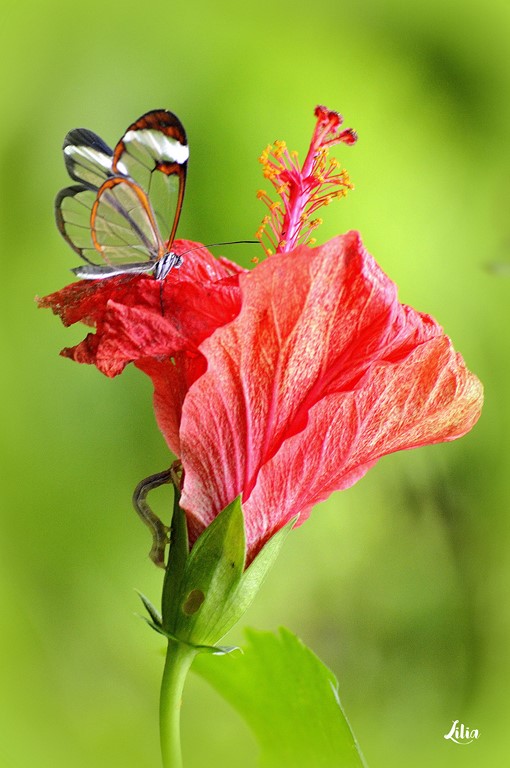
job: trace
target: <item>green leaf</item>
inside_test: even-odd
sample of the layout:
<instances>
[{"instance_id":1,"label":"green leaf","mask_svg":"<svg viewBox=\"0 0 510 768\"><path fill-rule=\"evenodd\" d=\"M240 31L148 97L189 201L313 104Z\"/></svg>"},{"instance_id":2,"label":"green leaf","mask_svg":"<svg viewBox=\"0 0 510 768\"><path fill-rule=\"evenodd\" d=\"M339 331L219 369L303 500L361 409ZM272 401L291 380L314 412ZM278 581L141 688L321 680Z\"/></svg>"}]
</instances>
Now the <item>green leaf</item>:
<instances>
[{"instance_id":1,"label":"green leaf","mask_svg":"<svg viewBox=\"0 0 510 768\"><path fill-rule=\"evenodd\" d=\"M221 657L201 656L194 661L193 669L210 683L239 713L251 728L261 748L260 764L262 768L280 768L287 765L296 768L367 768L341 707L337 692L338 684L333 674L310 649L288 630L282 628L277 635L268 632L246 631L248 645L242 654Z\"/></svg>"}]
</instances>

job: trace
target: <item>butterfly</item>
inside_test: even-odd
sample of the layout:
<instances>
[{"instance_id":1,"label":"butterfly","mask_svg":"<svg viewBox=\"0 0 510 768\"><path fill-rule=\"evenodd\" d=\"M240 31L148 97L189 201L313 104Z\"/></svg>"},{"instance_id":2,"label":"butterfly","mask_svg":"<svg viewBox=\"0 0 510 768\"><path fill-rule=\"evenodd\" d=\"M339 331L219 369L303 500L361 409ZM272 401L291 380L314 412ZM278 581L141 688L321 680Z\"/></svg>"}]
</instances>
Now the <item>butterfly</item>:
<instances>
[{"instance_id":1,"label":"butterfly","mask_svg":"<svg viewBox=\"0 0 510 768\"><path fill-rule=\"evenodd\" d=\"M167 110L153 110L145 114L130 125L113 150L99 136L87 129L74 129L66 135L63 146L65 165L71 179L78 183L60 190L55 201L56 224L64 239L86 263L71 270L81 279L102 279L117 275L150 273L162 281L172 268L180 266L182 259L172 249L183 201L189 152L185 130L177 116Z\"/></svg>"}]
</instances>

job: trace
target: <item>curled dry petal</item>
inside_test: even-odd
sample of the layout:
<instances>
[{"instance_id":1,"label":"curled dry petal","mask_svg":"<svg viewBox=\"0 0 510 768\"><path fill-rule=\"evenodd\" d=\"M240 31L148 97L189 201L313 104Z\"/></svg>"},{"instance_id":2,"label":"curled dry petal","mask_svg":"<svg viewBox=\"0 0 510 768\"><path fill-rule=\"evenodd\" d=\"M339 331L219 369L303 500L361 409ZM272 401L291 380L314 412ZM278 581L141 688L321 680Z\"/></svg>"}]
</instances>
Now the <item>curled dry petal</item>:
<instances>
[{"instance_id":1,"label":"curled dry petal","mask_svg":"<svg viewBox=\"0 0 510 768\"><path fill-rule=\"evenodd\" d=\"M80 321L96 329L74 347L64 349L61 354L78 362L96 365L101 372L110 377L118 375L131 361L152 378L155 388L155 403L161 427L170 448L176 455L180 455L179 429L182 404L190 386L205 370L206 362L199 349L200 343L218 327L231 321L238 313L240 306L239 277L245 270L224 258L217 259L201 244L181 240L174 243L174 249L185 257L181 268L171 271L163 283L150 276L122 276L96 281L82 280L39 300L39 306L50 308L68 326Z\"/></svg>"},{"instance_id":2,"label":"curled dry petal","mask_svg":"<svg viewBox=\"0 0 510 768\"><path fill-rule=\"evenodd\" d=\"M225 259L218 260L202 245L187 241L176 241L175 248L178 253L188 254L181 268L172 270L163 282L146 275L120 276L98 281L82 280L39 300L39 306L51 308L67 326L80 321L96 329L77 346L63 350L62 354L78 362L93 364L107 376L117 376L130 361L138 364L150 360L162 361L182 352L197 357L199 343L214 331L216 327L230 321L239 311L238 277L244 270Z\"/></svg>"}]
</instances>

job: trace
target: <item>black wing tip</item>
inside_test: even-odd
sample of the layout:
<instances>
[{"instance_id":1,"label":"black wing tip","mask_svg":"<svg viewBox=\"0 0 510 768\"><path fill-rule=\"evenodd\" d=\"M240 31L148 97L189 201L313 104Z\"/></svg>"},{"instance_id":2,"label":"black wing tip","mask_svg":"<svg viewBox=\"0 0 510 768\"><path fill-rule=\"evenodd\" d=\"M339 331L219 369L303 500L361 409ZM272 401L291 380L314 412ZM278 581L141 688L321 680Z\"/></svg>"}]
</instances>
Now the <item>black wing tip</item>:
<instances>
[{"instance_id":1,"label":"black wing tip","mask_svg":"<svg viewBox=\"0 0 510 768\"><path fill-rule=\"evenodd\" d=\"M90 130L85 128L76 128L68 132L65 137L62 148L63 150L70 146L86 146L103 153L109 156L113 156L113 150L96 134Z\"/></svg>"},{"instance_id":2,"label":"black wing tip","mask_svg":"<svg viewBox=\"0 0 510 768\"><path fill-rule=\"evenodd\" d=\"M55 199L55 203L62 200L64 198L69 196L73 196L78 193L86 191L91 192L90 187L83 183L79 183L62 188L57 194Z\"/></svg>"}]
</instances>

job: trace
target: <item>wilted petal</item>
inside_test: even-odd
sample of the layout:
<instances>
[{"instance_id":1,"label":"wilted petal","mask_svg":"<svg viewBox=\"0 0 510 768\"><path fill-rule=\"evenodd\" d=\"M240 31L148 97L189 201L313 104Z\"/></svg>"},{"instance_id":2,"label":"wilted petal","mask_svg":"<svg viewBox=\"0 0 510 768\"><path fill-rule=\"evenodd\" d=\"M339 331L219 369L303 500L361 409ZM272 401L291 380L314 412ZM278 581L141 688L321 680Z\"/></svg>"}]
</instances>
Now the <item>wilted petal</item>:
<instances>
[{"instance_id":1,"label":"wilted petal","mask_svg":"<svg viewBox=\"0 0 510 768\"><path fill-rule=\"evenodd\" d=\"M243 270L225 259L217 261L205 247L187 241L179 241L176 245L183 254L182 268L172 270L162 282L148 275L123 275L103 280L82 280L39 300L39 306L51 308L67 326L80 321L97 329L77 345L63 350L62 354L78 362L93 364L107 376L117 376L130 361L136 363L152 358L158 361L174 357L184 350L197 357L199 344L219 326L231 321L239 311L240 299L238 276Z\"/></svg>"}]
</instances>

